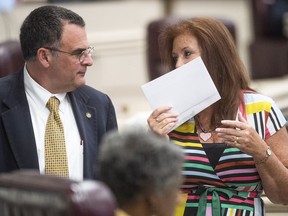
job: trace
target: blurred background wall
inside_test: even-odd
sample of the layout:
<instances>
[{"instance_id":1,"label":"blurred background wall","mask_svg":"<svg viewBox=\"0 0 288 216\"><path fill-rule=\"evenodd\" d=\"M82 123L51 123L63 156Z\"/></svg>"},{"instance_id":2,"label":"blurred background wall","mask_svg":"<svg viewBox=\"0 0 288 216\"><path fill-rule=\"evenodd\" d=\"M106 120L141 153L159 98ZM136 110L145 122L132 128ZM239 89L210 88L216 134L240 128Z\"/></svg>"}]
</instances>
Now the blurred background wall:
<instances>
[{"instance_id":1,"label":"blurred background wall","mask_svg":"<svg viewBox=\"0 0 288 216\"><path fill-rule=\"evenodd\" d=\"M153 21L168 16L210 16L228 19L235 23L237 44L241 58L251 74L251 60L249 52L250 46L254 39L254 29L251 11L251 0L81 0L73 0L69 3L65 0L49 0L54 3L68 8L80 14L86 20L86 27L90 44L95 47L94 60L94 64L88 71L86 76L88 84L108 94L111 98L115 106L120 128L124 125L129 122L141 121L145 124L147 115L151 112L150 108L141 90L141 85L149 81L147 61L147 26ZM20 26L26 16L34 9L42 5L47 4L47 0L0 0L0 42L12 39L18 40ZM270 79L256 80L252 80L252 87L274 98L282 110L287 111L288 99L287 76ZM287 215L288 208L272 205L267 199L266 202L272 213L266 214L270 216L275 215ZM1 10L2 3L10 4L6 8ZM283 54L283 61L288 62ZM266 0L266 2L272 2L275 0ZM288 26L288 14L287 16L287 28ZM12 3L16 3L15 7ZM284 51L286 54L285 46Z\"/></svg>"},{"instance_id":2,"label":"blurred background wall","mask_svg":"<svg viewBox=\"0 0 288 216\"><path fill-rule=\"evenodd\" d=\"M85 19L88 36L91 45L95 47L94 64L89 70L87 74L87 83L92 86L109 94L114 102L120 120L131 116L138 112L150 110L143 96L140 86L148 81L146 50L146 33L148 23L165 15L188 16L208 15L227 18L232 20L236 26L237 41L240 54L247 67L249 67L249 60L247 56L247 46L252 38L251 29L251 21L249 5L249 0L177 0L173 1L165 0L106 0L102 1L93 1L73 2L69 3L63 2L58 4L71 9L80 14ZM23 0L16 4L14 8L5 12L0 12L0 42L9 39L18 39L20 25L30 11L39 6L47 3L42 0Z\"/></svg>"},{"instance_id":3,"label":"blurred background wall","mask_svg":"<svg viewBox=\"0 0 288 216\"><path fill-rule=\"evenodd\" d=\"M116 110L120 125L126 120L140 113L151 111L147 103L141 90L141 85L149 81L147 62L147 27L149 23L165 16L210 16L228 19L235 23L237 44L241 58L250 73L250 67L249 46L254 39L252 18L251 11L251 0L73 0L69 3L65 0L50 0L51 4L57 4L69 8L83 16L86 22L86 27L90 44L95 47L94 58L94 64L88 71L87 76L87 83L95 88L105 92L110 95L115 105ZM10 39L18 39L20 26L24 19L30 11L39 6L47 4L47 0L0 0L0 8L2 3L12 2L16 3L14 7L9 7L4 11L0 9L0 42ZM260 86L264 93L271 93L271 85L275 84L274 82L270 85L255 82L256 89ZM276 97L281 93L288 97L287 90L283 93L282 88L270 96ZM282 106L286 108L287 101L281 99ZM284 84L286 89L286 81Z\"/></svg>"}]
</instances>

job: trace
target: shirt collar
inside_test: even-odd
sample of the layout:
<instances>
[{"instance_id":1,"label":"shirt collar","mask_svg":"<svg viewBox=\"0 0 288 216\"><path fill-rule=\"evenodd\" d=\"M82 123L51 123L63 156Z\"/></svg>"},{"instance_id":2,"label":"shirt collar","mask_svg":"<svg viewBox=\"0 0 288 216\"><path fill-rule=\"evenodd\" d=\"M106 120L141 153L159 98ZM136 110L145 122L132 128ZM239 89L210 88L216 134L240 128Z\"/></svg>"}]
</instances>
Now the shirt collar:
<instances>
[{"instance_id":1,"label":"shirt collar","mask_svg":"<svg viewBox=\"0 0 288 216\"><path fill-rule=\"evenodd\" d=\"M65 99L66 95L66 93L53 94L48 91L36 82L29 74L25 64L24 71L24 81L25 91L28 96L29 94L29 96L39 109L45 109L46 107L46 105L50 97L54 96L58 98L61 104L61 102ZM61 105L59 107L60 111L64 111L62 110L61 109Z\"/></svg>"}]
</instances>

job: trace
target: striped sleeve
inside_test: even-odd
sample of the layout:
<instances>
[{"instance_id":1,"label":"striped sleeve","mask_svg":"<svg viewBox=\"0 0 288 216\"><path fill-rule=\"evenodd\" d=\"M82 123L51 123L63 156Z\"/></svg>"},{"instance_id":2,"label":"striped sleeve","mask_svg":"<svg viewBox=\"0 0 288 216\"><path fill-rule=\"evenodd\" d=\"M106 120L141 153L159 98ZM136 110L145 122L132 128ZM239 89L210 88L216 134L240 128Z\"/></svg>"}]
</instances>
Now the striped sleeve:
<instances>
[{"instance_id":1,"label":"striped sleeve","mask_svg":"<svg viewBox=\"0 0 288 216\"><path fill-rule=\"evenodd\" d=\"M248 121L250 125L252 125L261 137L266 140L267 139L274 134L281 128L286 124L286 120L283 114L275 102L275 101L268 97L257 93L249 93L245 95L245 109Z\"/></svg>"},{"instance_id":2,"label":"striped sleeve","mask_svg":"<svg viewBox=\"0 0 288 216\"><path fill-rule=\"evenodd\" d=\"M267 128L266 135L266 139L273 135L275 133L286 124L286 120L283 114L279 108L275 103L273 100L272 105L272 106L268 116L266 128Z\"/></svg>"}]
</instances>

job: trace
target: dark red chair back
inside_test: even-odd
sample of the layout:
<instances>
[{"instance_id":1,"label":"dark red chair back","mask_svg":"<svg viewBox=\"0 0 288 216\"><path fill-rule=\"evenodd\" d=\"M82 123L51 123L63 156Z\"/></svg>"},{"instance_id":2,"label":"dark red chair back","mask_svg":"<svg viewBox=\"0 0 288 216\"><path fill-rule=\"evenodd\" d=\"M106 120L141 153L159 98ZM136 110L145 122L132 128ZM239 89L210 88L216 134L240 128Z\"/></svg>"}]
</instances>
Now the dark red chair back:
<instances>
[{"instance_id":1,"label":"dark red chair back","mask_svg":"<svg viewBox=\"0 0 288 216\"><path fill-rule=\"evenodd\" d=\"M114 197L108 188L103 183L96 181L88 180L80 182L74 181L64 178L52 176L41 175L37 172L31 171L17 171L15 172L0 175L0 215L3 216L29 216L84 216L113 216L116 209L116 202Z\"/></svg>"},{"instance_id":2,"label":"dark red chair back","mask_svg":"<svg viewBox=\"0 0 288 216\"><path fill-rule=\"evenodd\" d=\"M20 42L15 40L7 40L9 41L1 42L0 45L0 77L1 77L18 72L24 65L24 60L21 49Z\"/></svg>"}]
</instances>

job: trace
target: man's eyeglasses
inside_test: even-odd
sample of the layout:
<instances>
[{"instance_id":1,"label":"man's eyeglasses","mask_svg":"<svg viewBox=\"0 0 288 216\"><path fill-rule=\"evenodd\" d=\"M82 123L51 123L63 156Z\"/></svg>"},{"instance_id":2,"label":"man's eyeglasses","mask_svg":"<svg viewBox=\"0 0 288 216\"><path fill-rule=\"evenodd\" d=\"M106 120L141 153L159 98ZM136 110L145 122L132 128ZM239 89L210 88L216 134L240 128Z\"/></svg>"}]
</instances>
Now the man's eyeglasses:
<instances>
[{"instance_id":1,"label":"man's eyeglasses","mask_svg":"<svg viewBox=\"0 0 288 216\"><path fill-rule=\"evenodd\" d=\"M94 47L91 46L86 49L78 52L78 53L76 52L72 53L57 49L58 48L52 47L44 47L45 49L49 49L49 50L58 52L68 54L74 56L76 56L78 59L80 63L82 63L88 55L92 55L90 54L94 52Z\"/></svg>"}]
</instances>

